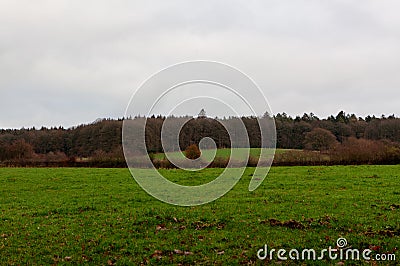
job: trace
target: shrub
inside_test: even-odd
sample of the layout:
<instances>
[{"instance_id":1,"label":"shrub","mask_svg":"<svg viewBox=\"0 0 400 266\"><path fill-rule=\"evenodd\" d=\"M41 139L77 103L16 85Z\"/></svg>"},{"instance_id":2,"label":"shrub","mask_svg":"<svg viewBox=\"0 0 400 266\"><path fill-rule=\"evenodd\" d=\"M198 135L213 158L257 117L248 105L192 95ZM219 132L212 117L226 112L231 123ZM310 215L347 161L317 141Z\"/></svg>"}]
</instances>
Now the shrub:
<instances>
[{"instance_id":1,"label":"shrub","mask_svg":"<svg viewBox=\"0 0 400 266\"><path fill-rule=\"evenodd\" d=\"M306 134L304 143L307 150L311 150L326 151L332 148L338 143L335 136L329 131L325 129L319 128L315 128L310 132Z\"/></svg>"},{"instance_id":2,"label":"shrub","mask_svg":"<svg viewBox=\"0 0 400 266\"><path fill-rule=\"evenodd\" d=\"M212 162L209 167L212 168L226 168L228 164L229 159L228 158L220 157L218 156L217 158L216 156Z\"/></svg>"},{"instance_id":3,"label":"shrub","mask_svg":"<svg viewBox=\"0 0 400 266\"><path fill-rule=\"evenodd\" d=\"M193 145L188 146L185 151L185 154L188 159L192 159L193 160L199 158L201 156L201 152L196 144L191 144Z\"/></svg>"},{"instance_id":4,"label":"shrub","mask_svg":"<svg viewBox=\"0 0 400 266\"><path fill-rule=\"evenodd\" d=\"M331 151L331 153L335 160L341 163L359 164L360 163L376 164L389 163L399 163L399 158L400 150L393 146L388 145L381 141L377 141L364 139L358 139L351 137L346 139L343 143Z\"/></svg>"}]
</instances>

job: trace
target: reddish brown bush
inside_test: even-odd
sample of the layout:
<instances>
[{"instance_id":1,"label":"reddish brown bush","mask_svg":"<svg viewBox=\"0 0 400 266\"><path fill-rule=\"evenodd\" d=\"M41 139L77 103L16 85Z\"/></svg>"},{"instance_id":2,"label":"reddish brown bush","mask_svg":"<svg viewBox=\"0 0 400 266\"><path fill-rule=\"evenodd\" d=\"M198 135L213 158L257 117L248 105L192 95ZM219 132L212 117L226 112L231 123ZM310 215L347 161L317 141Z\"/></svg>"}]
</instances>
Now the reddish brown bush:
<instances>
[{"instance_id":1,"label":"reddish brown bush","mask_svg":"<svg viewBox=\"0 0 400 266\"><path fill-rule=\"evenodd\" d=\"M371 164L394 163L399 162L400 154L400 150L394 146L387 145L381 141L376 141L364 139L359 139L352 137L345 139L342 144L337 146L330 153L334 160L340 163L353 164L366 163Z\"/></svg>"},{"instance_id":2,"label":"reddish brown bush","mask_svg":"<svg viewBox=\"0 0 400 266\"><path fill-rule=\"evenodd\" d=\"M329 131L325 129L319 128L315 128L310 132L306 134L304 143L307 150L311 150L326 151L334 147L338 143L335 136Z\"/></svg>"},{"instance_id":3,"label":"reddish brown bush","mask_svg":"<svg viewBox=\"0 0 400 266\"><path fill-rule=\"evenodd\" d=\"M11 145L8 145L4 147L4 152L3 156L5 160L21 160L33 158L35 154L32 145L28 143L23 139L19 139L21 140L16 140L11 143Z\"/></svg>"},{"instance_id":4,"label":"reddish brown bush","mask_svg":"<svg viewBox=\"0 0 400 266\"><path fill-rule=\"evenodd\" d=\"M201 152L196 144L191 144L193 145L188 146L185 151L185 154L188 159L196 159L200 157L201 156Z\"/></svg>"}]
</instances>

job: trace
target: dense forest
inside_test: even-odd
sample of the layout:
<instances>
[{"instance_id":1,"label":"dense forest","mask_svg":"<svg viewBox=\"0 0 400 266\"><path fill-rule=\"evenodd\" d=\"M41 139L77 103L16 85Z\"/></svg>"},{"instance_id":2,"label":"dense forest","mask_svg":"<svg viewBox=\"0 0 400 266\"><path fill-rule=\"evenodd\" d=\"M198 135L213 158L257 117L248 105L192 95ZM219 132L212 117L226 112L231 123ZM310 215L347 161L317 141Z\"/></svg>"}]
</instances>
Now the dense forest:
<instances>
[{"instance_id":1,"label":"dense forest","mask_svg":"<svg viewBox=\"0 0 400 266\"><path fill-rule=\"evenodd\" d=\"M379 117L369 116L362 118L352 114L347 114L342 111L336 115L321 119L311 113L298 116L294 118L284 113L279 113L273 116L276 127L276 147L284 149L296 149L329 154L338 154L351 156L350 161L364 152L371 157L384 152L383 163L399 163L400 151L400 119L392 115L388 117L383 116ZM0 131L0 164L5 165L32 162L48 163L55 162L68 162L72 163L92 161L113 161L121 163L123 157L121 136L123 119L101 119L89 124L66 129L61 127L55 128L4 129ZM215 140L217 147L222 148L230 147L229 136L223 126L214 119L203 117L190 119L181 130L179 138L181 150L193 144L198 144L203 137L210 137ZM147 119L146 130L146 143L149 153L162 152L160 137L161 128L165 119L163 116L152 116ZM249 137L251 147L260 147L261 143L259 126L255 117L242 117L241 119L246 127ZM267 113L262 119L271 119ZM226 120L239 118L228 117Z\"/></svg>"}]
</instances>

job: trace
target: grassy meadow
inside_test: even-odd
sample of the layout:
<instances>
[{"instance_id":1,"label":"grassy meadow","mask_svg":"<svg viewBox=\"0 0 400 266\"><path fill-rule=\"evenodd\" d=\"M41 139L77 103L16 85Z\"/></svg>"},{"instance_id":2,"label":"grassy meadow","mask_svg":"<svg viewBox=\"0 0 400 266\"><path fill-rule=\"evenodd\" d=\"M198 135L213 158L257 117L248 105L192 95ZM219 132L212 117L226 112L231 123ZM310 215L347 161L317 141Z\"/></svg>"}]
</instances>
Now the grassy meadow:
<instances>
[{"instance_id":1,"label":"grassy meadow","mask_svg":"<svg viewBox=\"0 0 400 266\"><path fill-rule=\"evenodd\" d=\"M318 250L335 246L337 237L345 237L351 247L361 249L370 248L375 253L395 253L399 261L400 233L400 165L386 166L359 166L289 167L272 167L269 175L257 190L249 193L248 186L254 168L248 168L234 189L221 198L209 204L193 207L179 207L166 204L151 197L137 185L127 169L49 168L0 168L0 265L38 265L63 264L124 265L156 264L211 265L263 264L270 261L258 261L256 252L267 243L269 248L299 249L312 248ZM211 169L194 172L185 172L181 170L159 170L170 179L185 184L200 184L210 181L224 169ZM336 264L340 260L312 262L319 265ZM365 261L347 261L346 264L363 265ZM295 261L288 261L283 264L299 264ZM310 264L310 260L299 263Z\"/></svg>"},{"instance_id":2,"label":"grassy meadow","mask_svg":"<svg viewBox=\"0 0 400 266\"><path fill-rule=\"evenodd\" d=\"M229 159L231 155L231 149L229 148L225 148L221 149L214 150L210 149L206 149L202 150L202 154L203 158L207 161L211 161L215 158L213 157L218 157L226 159ZM265 151L266 155L271 155L273 154L273 150L268 148L249 148L249 156L255 157L258 158L260 157L261 149ZM176 159L182 158L183 154L184 153L176 152L171 152L167 154L172 158L178 158ZM157 153L152 156L156 159L163 159L166 157L164 153ZM283 153L293 151L289 149L276 149L275 152L277 154L281 154ZM244 155L247 149L243 148L237 148L235 149Z\"/></svg>"}]
</instances>

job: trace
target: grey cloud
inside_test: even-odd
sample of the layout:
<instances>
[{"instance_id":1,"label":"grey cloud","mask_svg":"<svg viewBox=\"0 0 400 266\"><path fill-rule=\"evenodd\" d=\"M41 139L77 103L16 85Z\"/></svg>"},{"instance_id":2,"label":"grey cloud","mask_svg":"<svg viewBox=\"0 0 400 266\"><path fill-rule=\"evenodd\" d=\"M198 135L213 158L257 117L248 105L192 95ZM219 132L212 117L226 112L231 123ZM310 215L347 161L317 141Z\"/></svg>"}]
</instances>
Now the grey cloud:
<instances>
[{"instance_id":1,"label":"grey cloud","mask_svg":"<svg viewBox=\"0 0 400 266\"><path fill-rule=\"evenodd\" d=\"M274 112L285 112L295 115L309 110L322 117L342 109L362 115L399 114L400 60L400 18L397 13L400 3L395 1L279 1L268 1L57 1L1 1L0 9L0 127L13 127L51 125L62 125L69 126L94 120L99 117L112 117L123 116L130 94L150 75L169 65L188 60L206 59L224 62L239 68L252 77L264 91Z\"/></svg>"}]
</instances>

